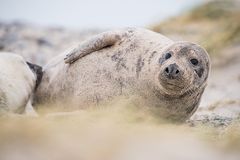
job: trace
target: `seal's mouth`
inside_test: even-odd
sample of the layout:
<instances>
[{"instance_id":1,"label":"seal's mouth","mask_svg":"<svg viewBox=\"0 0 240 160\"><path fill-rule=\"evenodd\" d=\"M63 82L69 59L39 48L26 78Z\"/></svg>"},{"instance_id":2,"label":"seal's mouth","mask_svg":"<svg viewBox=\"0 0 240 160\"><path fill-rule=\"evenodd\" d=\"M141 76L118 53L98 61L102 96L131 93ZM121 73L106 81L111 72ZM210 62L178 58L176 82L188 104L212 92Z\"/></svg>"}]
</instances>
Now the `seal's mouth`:
<instances>
[{"instance_id":1,"label":"seal's mouth","mask_svg":"<svg viewBox=\"0 0 240 160\"><path fill-rule=\"evenodd\" d=\"M189 81L190 78L187 80L180 79L182 80L171 81L167 79L161 78L161 76L159 76L159 82L161 86L163 92L167 95L176 96L185 95L189 95L193 94L198 90L201 88L203 88L207 85L204 84L200 85L193 85L193 83L190 79Z\"/></svg>"},{"instance_id":2,"label":"seal's mouth","mask_svg":"<svg viewBox=\"0 0 240 160\"><path fill-rule=\"evenodd\" d=\"M183 87L173 83L166 82L165 84L166 88L173 89L182 90L185 88Z\"/></svg>"},{"instance_id":3,"label":"seal's mouth","mask_svg":"<svg viewBox=\"0 0 240 160\"><path fill-rule=\"evenodd\" d=\"M159 73L158 80L160 84L160 86L165 93L171 95L180 95L185 93L183 92L187 92L186 91L188 87L187 87L189 82L185 79L182 77L180 77L176 79L170 79L165 76L164 77L161 73L160 75Z\"/></svg>"},{"instance_id":4,"label":"seal's mouth","mask_svg":"<svg viewBox=\"0 0 240 160\"><path fill-rule=\"evenodd\" d=\"M180 92L184 90L185 88L185 87L173 82L163 81L165 80L160 80L160 83L163 88L169 91Z\"/></svg>"}]
</instances>

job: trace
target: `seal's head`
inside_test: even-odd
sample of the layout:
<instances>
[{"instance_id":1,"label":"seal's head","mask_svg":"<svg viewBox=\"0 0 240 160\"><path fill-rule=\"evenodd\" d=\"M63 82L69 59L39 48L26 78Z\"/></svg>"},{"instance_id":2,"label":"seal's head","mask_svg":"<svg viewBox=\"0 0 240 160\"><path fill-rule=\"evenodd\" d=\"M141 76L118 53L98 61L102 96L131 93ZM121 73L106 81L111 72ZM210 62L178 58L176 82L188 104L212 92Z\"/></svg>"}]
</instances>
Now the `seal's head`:
<instances>
[{"instance_id":1,"label":"seal's head","mask_svg":"<svg viewBox=\"0 0 240 160\"><path fill-rule=\"evenodd\" d=\"M158 62L160 66L157 76L161 89L165 94L170 95L181 95L185 93L193 93L201 88L205 88L207 78L209 73L210 65L209 61L209 57L207 53L203 48L196 44L188 42L177 42L166 48L164 52L159 59Z\"/></svg>"}]
</instances>

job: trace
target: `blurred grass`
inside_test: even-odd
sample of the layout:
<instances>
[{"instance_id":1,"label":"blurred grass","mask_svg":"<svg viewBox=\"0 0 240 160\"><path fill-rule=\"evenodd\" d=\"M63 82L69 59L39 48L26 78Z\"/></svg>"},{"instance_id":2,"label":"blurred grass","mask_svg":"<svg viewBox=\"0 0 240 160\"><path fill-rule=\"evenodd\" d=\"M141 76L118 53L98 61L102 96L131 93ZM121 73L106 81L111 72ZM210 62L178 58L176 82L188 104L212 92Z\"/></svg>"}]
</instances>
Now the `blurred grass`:
<instances>
[{"instance_id":1,"label":"blurred grass","mask_svg":"<svg viewBox=\"0 0 240 160\"><path fill-rule=\"evenodd\" d=\"M216 150L222 152L222 151L231 153L240 151L240 130L239 123L234 123L224 128L216 128L204 125L199 125L192 127L187 124L176 124L163 121L158 117L153 116L144 111L135 109L125 101L118 101L108 107L104 106L93 109L86 109L73 112L69 112L53 114L43 114L38 117L17 116L15 117L0 117L0 159L15 159L11 157L15 155L17 160L26 159L84 159L88 160L110 159L127 154L129 160L134 156L143 157L149 154L156 159L161 159L162 156L170 154L178 156L178 151L183 152L182 156L186 158L190 154L198 159L207 151L206 155L212 153ZM143 147L144 151L139 151ZM47 109L43 112L47 113Z\"/></svg>"},{"instance_id":2,"label":"blurred grass","mask_svg":"<svg viewBox=\"0 0 240 160\"><path fill-rule=\"evenodd\" d=\"M240 44L240 2L236 0L212 0L214 1L209 1L201 5L196 7L188 12L176 17L174 17L158 24L155 24L149 27L154 31L162 33L176 40L186 40L195 42L199 44L204 47L208 51L211 56L215 56L219 54L221 49L231 46Z\"/></svg>"}]
</instances>

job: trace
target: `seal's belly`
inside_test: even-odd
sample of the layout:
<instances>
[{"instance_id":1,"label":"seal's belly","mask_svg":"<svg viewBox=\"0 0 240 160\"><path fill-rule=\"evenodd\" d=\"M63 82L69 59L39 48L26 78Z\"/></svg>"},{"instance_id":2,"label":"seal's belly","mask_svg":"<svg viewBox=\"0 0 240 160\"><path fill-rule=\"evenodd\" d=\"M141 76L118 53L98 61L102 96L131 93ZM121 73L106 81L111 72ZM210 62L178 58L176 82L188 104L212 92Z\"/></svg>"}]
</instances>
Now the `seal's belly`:
<instances>
[{"instance_id":1,"label":"seal's belly","mask_svg":"<svg viewBox=\"0 0 240 160\"><path fill-rule=\"evenodd\" d=\"M46 68L42 81L37 91L36 96L37 103L46 103L50 101L54 103L59 102L73 101L79 106L91 105L97 104L119 96L131 96L140 95L139 91L144 92L142 88L145 84L145 79L149 78L154 79L152 74L150 64L153 60L154 56L158 56L162 53L163 48L173 42L157 35L152 38L152 34L148 36L140 38L136 35L132 37L128 37L119 43L114 45L91 53L92 54L87 55L70 65L64 64L63 59L60 64L55 65L54 67Z\"/></svg>"},{"instance_id":2,"label":"seal's belly","mask_svg":"<svg viewBox=\"0 0 240 160\"><path fill-rule=\"evenodd\" d=\"M123 55L120 59L116 58L114 52L105 52L101 53L97 52L85 57L78 62L71 66L63 65L63 67L58 68L58 71L54 70L54 74L50 69L44 74L43 81L48 80L48 83L41 84L36 94L36 98L42 102L47 101L56 102L64 100L68 97L72 102L76 102L78 106L96 104L100 103L118 96L127 96L133 93L135 89L135 85L137 80L135 71L136 69L134 65L127 61L128 55Z\"/></svg>"}]
</instances>

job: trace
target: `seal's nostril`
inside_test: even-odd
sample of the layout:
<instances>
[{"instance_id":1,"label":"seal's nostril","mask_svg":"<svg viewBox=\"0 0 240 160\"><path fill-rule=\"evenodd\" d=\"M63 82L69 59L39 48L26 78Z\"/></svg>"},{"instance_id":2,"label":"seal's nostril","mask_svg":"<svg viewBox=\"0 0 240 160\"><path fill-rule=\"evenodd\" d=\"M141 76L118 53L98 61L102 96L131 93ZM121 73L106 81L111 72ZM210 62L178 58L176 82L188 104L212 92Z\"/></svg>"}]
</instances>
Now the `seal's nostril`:
<instances>
[{"instance_id":1,"label":"seal's nostril","mask_svg":"<svg viewBox=\"0 0 240 160\"><path fill-rule=\"evenodd\" d=\"M166 73L170 73L169 72L168 66L165 70Z\"/></svg>"},{"instance_id":2,"label":"seal's nostril","mask_svg":"<svg viewBox=\"0 0 240 160\"><path fill-rule=\"evenodd\" d=\"M164 73L167 78L171 79L175 79L180 76L181 71L180 70L178 66L178 64L177 66L174 62L174 64L171 64L164 69Z\"/></svg>"}]
</instances>

